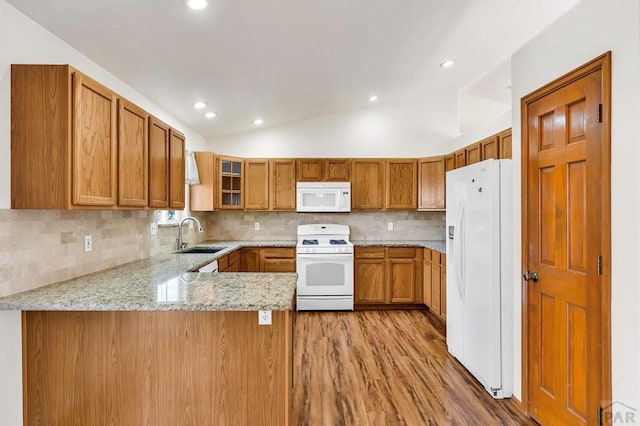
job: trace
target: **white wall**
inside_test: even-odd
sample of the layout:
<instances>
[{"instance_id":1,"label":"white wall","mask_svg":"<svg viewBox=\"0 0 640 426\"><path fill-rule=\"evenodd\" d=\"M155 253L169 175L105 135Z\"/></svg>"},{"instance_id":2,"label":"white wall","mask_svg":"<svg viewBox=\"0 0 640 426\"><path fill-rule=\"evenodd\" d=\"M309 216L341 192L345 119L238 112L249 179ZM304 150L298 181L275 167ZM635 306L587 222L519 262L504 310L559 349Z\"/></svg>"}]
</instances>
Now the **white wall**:
<instances>
[{"instance_id":1,"label":"white wall","mask_svg":"<svg viewBox=\"0 0 640 426\"><path fill-rule=\"evenodd\" d=\"M612 337L613 399L628 401L640 409L640 354L638 345L640 333L640 296L638 291L640 280L640 251L638 243L640 239L640 169L638 165L640 154L638 139L638 112L640 108L640 44L639 29L640 13L638 0L584 0L566 15L540 34L512 57L513 123L513 154L515 159L521 156L520 98L607 51L612 50L612 207ZM521 253L517 249L514 255L515 270L514 279L515 349L515 366L516 390L521 389L521 346L520 275ZM520 204L514 207L515 232L513 246L521 247ZM521 197L520 183L521 175L520 162L514 162L514 199L518 201Z\"/></svg>"},{"instance_id":2,"label":"white wall","mask_svg":"<svg viewBox=\"0 0 640 426\"><path fill-rule=\"evenodd\" d=\"M10 208L10 63L36 63L69 64L120 94L185 134L188 148L193 150L206 149L206 140L199 134L178 121L152 102L60 39L30 19L4 0L0 0L0 209Z\"/></svg>"},{"instance_id":3,"label":"white wall","mask_svg":"<svg viewBox=\"0 0 640 426\"><path fill-rule=\"evenodd\" d=\"M453 137L451 130L457 128L457 123L446 117L444 111L457 111L457 101L454 90L447 105L441 102L429 104L430 99L396 99L362 109L314 118L285 125L246 133L209 139L210 149L223 154L251 157L416 157L440 154L439 147L443 142Z\"/></svg>"}]
</instances>

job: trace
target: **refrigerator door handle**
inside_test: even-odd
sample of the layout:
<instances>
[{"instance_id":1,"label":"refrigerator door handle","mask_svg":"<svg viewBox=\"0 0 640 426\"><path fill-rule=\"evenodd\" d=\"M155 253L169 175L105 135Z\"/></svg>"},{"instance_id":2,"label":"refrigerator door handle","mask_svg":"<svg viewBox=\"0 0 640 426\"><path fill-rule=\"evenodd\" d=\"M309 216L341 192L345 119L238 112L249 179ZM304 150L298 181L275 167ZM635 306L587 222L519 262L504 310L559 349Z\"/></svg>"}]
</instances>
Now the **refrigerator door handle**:
<instances>
[{"instance_id":1,"label":"refrigerator door handle","mask_svg":"<svg viewBox=\"0 0 640 426\"><path fill-rule=\"evenodd\" d=\"M453 242L453 253L455 269L457 281L457 285L460 296L464 298L465 291L464 284L464 270L463 266L464 260L464 231L463 227L464 207L464 201L460 199L458 206L455 227L455 234Z\"/></svg>"}]
</instances>

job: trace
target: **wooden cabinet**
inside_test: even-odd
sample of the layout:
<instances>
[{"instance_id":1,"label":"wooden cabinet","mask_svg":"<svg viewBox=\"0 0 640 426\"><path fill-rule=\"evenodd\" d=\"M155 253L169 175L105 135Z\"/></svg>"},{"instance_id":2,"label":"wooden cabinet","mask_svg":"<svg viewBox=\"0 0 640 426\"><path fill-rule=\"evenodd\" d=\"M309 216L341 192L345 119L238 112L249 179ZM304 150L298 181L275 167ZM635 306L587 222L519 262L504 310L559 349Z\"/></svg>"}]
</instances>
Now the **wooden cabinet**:
<instances>
[{"instance_id":1,"label":"wooden cabinet","mask_svg":"<svg viewBox=\"0 0 640 426\"><path fill-rule=\"evenodd\" d=\"M269 210L269 160L251 159L246 159L244 162L244 206L245 210Z\"/></svg>"},{"instance_id":2,"label":"wooden cabinet","mask_svg":"<svg viewBox=\"0 0 640 426\"><path fill-rule=\"evenodd\" d=\"M430 311L442 318L446 320L446 255L434 250L424 249L423 291L423 299L425 304L429 307Z\"/></svg>"},{"instance_id":3,"label":"wooden cabinet","mask_svg":"<svg viewBox=\"0 0 640 426\"><path fill-rule=\"evenodd\" d=\"M241 248L239 254L239 260L240 264L239 269L240 272L260 272L260 248Z\"/></svg>"},{"instance_id":4,"label":"wooden cabinet","mask_svg":"<svg viewBox=\"0 0 640 426\"><path fill-rule=\"evenodd\" d=\"M297 181L304 182L316 182L324 180L324 159L315 158L313 159L296 159Z\"/></svg>"},{"instance_id":5,"label":"wooden cabinet","mask_svg":"<svg viewBox=\"0 0 640 426\"><path fill-rule=\"evenodd\" d=\"M172 209L185 209L185 146L186 140L183 134L174 129L170 129L169 158L169 207Z\"/></svg>"},{"instance_id":6,"label":"wooden cabinet","mask_svg":"<svg viewBox=\"0 0 640 426\"><path fill-rule=\"evenodd\" d=\"M169 208L169 149L170 127L154 117L150 117L149 124L149 206L156 208Z\"/></svg>"},{"instance_id":7,"label":"wooden cabinet","mask_svg":"<svg viewBox=\"0 0 640 426\"><path fill-rule=\"evenodd\" d=\"M141 108L123 99L118 99L118 156L119 160L118 171L118 202L119 206L138 207L148 207L148 201L148 128L149 114Z\"/></svg>"},{"instance_id":8,"label":"wooden cabinet","mask_svg":"<svg viewBox=\"0 0 640 426\"><path fill-rule=\"evenodd\" d=\"M324 168L325 174L324 176L326 181L345 182L351 182L351 159L346 159L334 158L324 160Z\"/></svg>"},{"instance_id":9,"label":"wooden cabinet","mask_svg":"<svg viewBox=\"0 0 640 426\"><path fill-rule=\"evenodd\" d=\"M445 158L441 156L437 157L433 157L420 159L418 163L418 210L424 211L433 210L441 210L445 209Z\"/></svg>"},{"instance_id":10,"label":"wooden cabinet","mask_svg":"<svg viewBox=\"0 0 640 426\"><path fill-rule=\"evenodd\" d=\"M386 255L385 248L355 247L354 274L354 304L384 304L387 300L387 290Z\"/></svg>"},{"instance_id":11,"label":"wooden cabinet","mask_svg":"<svg viewBox=\"0 0 640 426\"><path fill-rule=\"evenodd\" d=\"M196 185L190 185L190 211L215 211L218 207L217 187L218 177L218 173L217 168L218 164L217 157L213 152L194 152L200 180L200 184Z\"/></svg>"},{"instance_id":12,"label":"wooden cabinet","mask_svg":"<svg viewBox=\"0 0 640 426\"><path fill-rule=\"evenodd\" d=\"M454 157L454 168L458 168L466 166L466 150L467 149L463 148L459 150L458 150L453 153Z\"/></svg>"},{"instance_id":13,"label":"wooden cabinet","mask_svg":"<svg viewBox=\"0 0 640 426\"><path fill-rule=\"evenodd\" d=\"M382 210L385 205L385 164L384 160L374 159L353 159L352 164L352 210Z\"/></svg>"},{"instance_id":14,"label":"wooden cabinet","mask_svg":"<svg viewBox=\"0 0 640 426\"><path fill-rule=\"evenodd\" d=\"M453 153L450 154L444 157L445 161L445 172L448 171L455 169L455 157Z\"/></svg>"},{"instance_id":15,"label":"wooden cabinet","mask_svg":"<svg viewBox=\"0 0 640 426\"><path fill-rule=\"evenodd\" d=\"M292 159L274 159L270 160L269 203L269 210L292 211L296 211L296 162Z\"/></svg>"},{"instance_id":16,"label":"wooden cabinet","mask_svg":"<svg viewBox=\"0 0 640 426\"><path fill-rule=\"evenodd\" d=\"M499 159L499 146L498 135L493 136L485 139L480 142L482 151L482 160L493 159Z\"/></svg>"},{"instance_id":17,"label":"wooden cabinet","mask_svg":"<svg viewBox=\"0 0 640 426\"><path fill-rule=\"evenodd\" d=\"M477 163L482 160L482 143L475 143L465 148L466 152L466 160L465 165L469 165Z\"/></svg>"},{"instance_id":18,"label":"wooden cabinet","mask_svg":"<svg viewBox=\"0 0 640 426\"><path fill-rule=\"evenodd\" d=\"M67 65L11 65L11 206L16 209L136 209L150 207L169 207L169 189L166 180L169 164L169 128L160 129L162 166L165 179L159 189L160 195L153 192L158 186L152 172L156 172L155 163L157 132L150 126L148 113L87 76ZM180 166L175 155L173 165Z\"/></svg>"},{"instance_id":19,"label":"wooden cabinet","mask_svg":"<svg viewBox=\"0 0 640 426\"><path fill-rule=\"evenodd\" d=\"M414 248L397 248L388 248L389 294L389 303L408 303L410 304L422 301L422 283L417 280L418 276L422 277L422 250Z\"/></svg>"},{"instance_id":20,"label":"wooden cabinet","mask_svg":"<svg viewBox=\"0 0 640 426\"><path fill-rule=\"evenodd\" d=\"M304 182L335 181L342 182L351 180L351 160L338 158L328 159L315 158L311 159L296 159L296 171L297 181Z\"/></svg>"},{"instance_id":21,"label":"wooden cabinet","mask_svg":"<svg viewBox=\"0 0 640 426\"><path fill-rule=\"evenodd\" d=\"M385 208L399 210L411 210L417 208L417 161L412 159L391 159L385 161L386 167L386 189Z\"/></svg>"},{"instance_id":22,"label":"wooden cabinet","mask_svg":"<svg viewBox=\"0 0 640 426\"><path fill-rule=\"evenodd\" d=\"M296 272L296 249L293 247L284 247L282 248L262 248L260 251L260 272Z\"/></svg>"},{"instance_id":23,"label":"wooden cabinet","mask_svg":"<svg viewBox=\"0 0 640 426\"><path fill-rule=\"evenodd\" d=\"M354 304L363 305L421 304L423 300L422 291L422 282L417 278L422 276L422 249L394 247L387 248L381 247L356 247L354 267Z\"/></svg>"},{"instance_id":24,"label":"wooden cabinet","mask_svg":"<svg viewBox=\"0 0 640 426\"><path fill-rule=\"evenodd\" d=\"M218 205L220 209L240 210L244 208L243 186L244 170L243 160L239 158L220 156L218 159L218 178L219 200Z\"/></svg>"},{"instance_id":25,"label":"wooden cabinet","mask_svg":"<svg viewBox=\"0 0 640 426\"><path fill-rule=\"evenodd\" d=\"M235 251L231 253L218 259L218 272L239 272L240 264L240 256L239 251Z\"/></svg>"},{"instance_id":26,"label":"wooden cabinet","mask_svg":"<svg viewBox=\"0 0 640 426\"><path fill-rule=\"evenodd\" d=\"M510 128L498 134L499 148L499 154L501 159L512 159L512 129Z\"/></svg>"}]
</instances>

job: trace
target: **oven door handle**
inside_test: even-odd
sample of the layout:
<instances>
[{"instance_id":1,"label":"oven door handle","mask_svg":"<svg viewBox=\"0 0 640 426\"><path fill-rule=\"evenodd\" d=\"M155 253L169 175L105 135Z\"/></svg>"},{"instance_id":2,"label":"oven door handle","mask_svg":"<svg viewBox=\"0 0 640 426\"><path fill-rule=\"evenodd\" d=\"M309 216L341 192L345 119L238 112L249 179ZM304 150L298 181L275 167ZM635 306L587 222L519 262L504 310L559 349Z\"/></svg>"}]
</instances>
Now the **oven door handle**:
<instances>
[{"instance_id":1,"label":"oven door handle","mask_svg":"<svg viewBox=\"0 0 640 426\"><path fill-rule=\"evenodd\" d=\"M353 253L346 253L344 254L338 254L340 255L332 254L298 254L296 259L313 260L331 260L348 261L353 259Z\"/></svg>"}]
</instances>

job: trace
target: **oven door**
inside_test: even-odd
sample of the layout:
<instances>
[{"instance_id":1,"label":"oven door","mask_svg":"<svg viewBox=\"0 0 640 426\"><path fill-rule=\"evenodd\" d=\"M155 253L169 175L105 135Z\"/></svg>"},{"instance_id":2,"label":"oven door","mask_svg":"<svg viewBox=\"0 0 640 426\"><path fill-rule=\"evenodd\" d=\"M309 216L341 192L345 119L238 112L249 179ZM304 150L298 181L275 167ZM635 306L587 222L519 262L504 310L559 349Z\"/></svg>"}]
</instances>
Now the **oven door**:
<instances>
[{"instance_id":1,"label":"oven door","mask_svg":"<svg viewBox=\"0 0 640 426\"><path fill-rule=\"evenodd\" d=\"M323 296L346 295L353 295L353 254L297 254L297 271L298 275L297 294L301 296Z\"/></svg>"}]
</instances>

